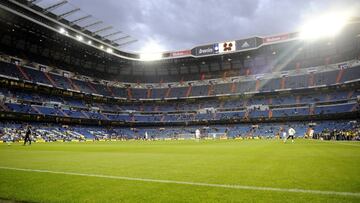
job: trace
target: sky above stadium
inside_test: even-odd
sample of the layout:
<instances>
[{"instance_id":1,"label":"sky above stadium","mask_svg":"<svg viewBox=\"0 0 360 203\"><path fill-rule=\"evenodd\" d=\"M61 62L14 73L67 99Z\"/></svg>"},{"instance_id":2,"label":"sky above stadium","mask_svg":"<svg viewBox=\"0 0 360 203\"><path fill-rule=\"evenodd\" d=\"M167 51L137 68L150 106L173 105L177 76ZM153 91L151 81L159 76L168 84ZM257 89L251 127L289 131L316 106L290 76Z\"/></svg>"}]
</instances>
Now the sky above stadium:
<instances>
[{"instance_id":1,"label":"sky above stadium","mask_svg":"<svg viewBox=\"0 0 360 203\"><path fill-rule=\"evenodd\" d=\"M198 45L229 40L239 39L257 35L263 36L294 31L297 31L303 22L310 16L320 14L326 11L360 8L360 0L90 0L69 0L70 3L79 7L84 11L93 15L107 23L129 34L139 41L123 48L124 50L140 52L181 50L188 49Z\"/></svg>"}]
</instances>

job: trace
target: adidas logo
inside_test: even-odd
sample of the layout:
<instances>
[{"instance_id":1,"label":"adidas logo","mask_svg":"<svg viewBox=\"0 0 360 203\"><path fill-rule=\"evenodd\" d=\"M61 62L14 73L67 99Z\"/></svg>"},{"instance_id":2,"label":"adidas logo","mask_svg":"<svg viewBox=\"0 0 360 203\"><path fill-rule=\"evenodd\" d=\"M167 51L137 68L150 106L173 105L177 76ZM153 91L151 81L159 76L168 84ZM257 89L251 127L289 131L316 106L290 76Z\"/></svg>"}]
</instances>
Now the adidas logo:
<instances>
[{"instance_id":1,"label":"adidas logo","mask_svg":"<svg viewBox=\"0 0 360 203\"><path fill-rule=\"evenodd\" d=\"M250 46L246 40L242 45L241 48L246 48Z\"/></svg>"}]
</instances>

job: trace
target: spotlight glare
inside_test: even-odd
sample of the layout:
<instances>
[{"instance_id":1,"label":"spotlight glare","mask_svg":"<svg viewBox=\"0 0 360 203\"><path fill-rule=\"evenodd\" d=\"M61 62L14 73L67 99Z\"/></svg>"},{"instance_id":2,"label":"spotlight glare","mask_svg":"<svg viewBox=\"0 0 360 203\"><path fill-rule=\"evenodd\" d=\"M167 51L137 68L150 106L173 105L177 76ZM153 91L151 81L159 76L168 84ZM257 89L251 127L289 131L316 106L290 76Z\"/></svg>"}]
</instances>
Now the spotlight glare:
<instances>
[{"instance_id":1,"label":"spotlight glare","mask_svg":"<svg viewBox=\"0 0 360 203\"><path fill-rule=\"evenodd\" d=\"M141 60L149 61L160 60L163 56L162 52L164 51L164 48L158 40L150 38L145 44L140 51L140 53L139 55Z\"/></svg>"},{"instance_id":2,"label":"spotlight glare","mask_svg":"<svg viewBox=\"0 0 360 203\"><path fill-rule=\"evenodd\" d=\"M341 31L348 22L350 17L349 12L337 12L339 13L333 12L335 13L331 13L317 17L312 18L309 22L304 24L301 28L300 31L299 36L301 39L312 40L316 39L329 37L333 37L340 33Z\"/></svg>"},{"instance_id":3,"label":"spotlight glare","mask_svg":"<svg viewBox=\"0 0 360 203\"><path fill-rule=\"evenodd\" d=\"M142 60L149 61L158 60L162 58L162 53L141 53L140 55L140 59Z\"/></svg>"}]
</instances>

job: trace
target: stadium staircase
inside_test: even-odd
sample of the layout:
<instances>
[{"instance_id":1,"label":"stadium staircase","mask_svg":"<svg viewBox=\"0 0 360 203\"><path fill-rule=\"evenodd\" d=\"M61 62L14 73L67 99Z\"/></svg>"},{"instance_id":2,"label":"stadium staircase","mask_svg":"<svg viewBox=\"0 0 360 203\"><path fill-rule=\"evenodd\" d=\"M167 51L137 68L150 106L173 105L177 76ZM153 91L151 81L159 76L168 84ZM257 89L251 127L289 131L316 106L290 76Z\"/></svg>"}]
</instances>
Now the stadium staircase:
<instances>
[{"instance_id":1,"label":"stadium staircase","mask_svg":"<svg viewBox=\"0 0 360 203\"><path fill-rule=\"evenodd\" d=\"M162 115L161 120L159 121L164 122L165 118L165 115Z\"/></svg>"},{"instance_id":2,"label":"stadium staircase","mask_svg":"<svg viewBox=\"0 0 360 203\"><path fill-rule=\"evenodd\" d=\"M147 91L147 97L148 99L151 98L152 93L152 89L150 88L148 88Z\"/></svg>"},{"instance_id":3,"label":"stadium staircase","mask_svg":"<svg viewBox=\"0 0 360 203\"><path fill-rule=\"evenodd\" d=\"M165 97L166 98L168 98L170 95L171 91L171 87L169 87L166 92Z\"/></svg>"},{"instance_id":4,"label":"stadium staircase","mask_svg":"<svg viewBox=\"0 0 360 203\"><path fill-rule=\"evenodd\" d=\"M268 101L268 105L272 105L272 98L269 98Z\"/></svg>"},{"instance_id":5,"label":"stadium staircase","mask_svg":"<svg viewBox=\"0 0 360 203\"><path fill-rule=\"evenodd\" d=\"M212 84L211 83L208 87L208 96L210 96L214 94L214 85Z\"/></svg>"},{"instance_id":6,"label":"stadium staircase","mask_svg":"<svg viewBox=\"0 0 360 203\"><path fill-rule=\"evenodd\" d=\"M0 105L1 109L3 109L5 111L11 111L9 109L4 103L0 101Z\"/></svg>"},{"instance_id":7,"label":"stadium staircase","mask_svg":"<svg viewBox=\"0 0 360 203\"><path fill-rule=\"evenodd\" d=\"M341 80L344 73L345 69L341 68L338 73L336 79L336 83L340 83Z\"/></svg>"},{"instance_id":8,"label":"stadium staircase","mask_svg":"<svg viewBox=\"0 0 360 203\"><path fill-rule=\"evenodd\" d=\"M71 135L73 137L77 137L77 138L81 137L85 137L85 136L75 131L67 131L67 133Z\"/></svg>"},{"instance_id":9,"label":"stadium staircase","mask_svg":"<svg viewBox=\"0 0 360 203\"><path fill-rule=\"evenodd\" d=\"M331 95L329 94L326 95L326 100L324 101L328 101L327 102L331 100Z\"/></svg>"},{"instance_id":10,"label":"stadium staircase","mask_svg":"<svg viewBox=\"0 0 360 203\"><path fill-rule=\"evenodd\" d=\"M21 66L17 65L16 66L17 68L21 74L26 80L31 81L31 79L26 73Z\"/></svg>"},{"instance_id":11,"label":"stadium staircase","mask_svg":"<svg viewBox=\"0 0 360 203\"><path fill-rule=\"evenodd\" d=\"M225 102L221 101L219 107L219 108L223 108L224 107L224 103Z\"/></svg>"},{"instance_id":12,"label":"stadium staircase","mask_svg":"<svg viewBox=\"0 0 360 203\"><path fill-rule=\"evenodd\" d=\"M116 105L115 105L116 110L118 111L122 111L124 110L120 107L122 106Z\"/></svg>"},{"instance_id":13,"label":"stadium staircase","mask_svg":"<svg viewBox=\"0 0 360 203\"><path fill-rule=\"evenodd\" d=\"M55 82L51 77L50 74L46 73L48 72L43 72L46 77L52 85L53 87L57 87L56 83Z\"/></svg>"},{"instance_id":14,"label":"stadium staircase","mask_svg":"<svg viewBox=\"0 0 360 203\"><path fill-rule=\"evenodd\" d=\"M191 114L191 119L189 120L194 121L195 120L196 114Z\"/></svg>"},{"instance_id":15,"label":"stadium staircase","mask_svg":"<svg viewBox=\"0 0 360 203\"><path fill-rule=\"evenodd\" d=\"M100 112L100 115L106 120L110 120L107 116Z\"/></svg>"},{"instance_id":16,"label":"stadium staircase","mask_svg":"<svg viewBox=\"0 0 360 203\"><path fill-rule=\"evenodd\" d=\"M351 112L357 111L359 106L359 104L357 103L352 107Z\"/></svg>"},{"instance_id":17,"label":"stadium staircase","mask_svg":"<svg viewBox=\"0 0 360 203\"><path fill-rule=\"evenodd\" d=\"M129 100L133 99L132 98L132 92L130 87L128 88L127 89L127 95Z\"/></svg>"},{"instance_id":18,"label":"stadium staircase","mask_svg":"<svg viewBox=\"0 0 360 203\"><path fill-rule=\"evenodd\" d=\"M243 105L245 108L247 106L248 102L247 98L246 100L245 98Z\"/></svg>"},{"instance_id":19,"label":"stadium staircase","mask_svg":"<svg viewBox=\"0 0 360 203\"><path fill-rule=\"evenodd\" d=\"M85 118L89 119L90 118L88 114L86 112L82 111L80 111L84 116Z\"/></svg>"},{"instance_id":20,"label":"stadium staircase","mask_svg":"<svg viewBox=\"0 0 360 203\"><path fill-rule=\"evenodd\" d=\"M84 135L75 131L70 131L72 135L74 135L78 137L86 137Z\"/></svg>"},{"instance_id":21,"label":"stadium staircase","mask_svg":"<svg viewBox=\"0 0 360 203\"><path fill-rule=\"evenodd\" d=\"M272 110L270 109L268 113L268 118L271 119L273 114Z\"/></svg>"},{"instance_id":22,"label":"stadium staircase","mask_svg":"<svg viewBox=\"0 0 360 203\"><path fill-rule=\"evenodd\" d=\"M312 105L309 109L309 115L314 115L315 111L315 105Z\"/></svg>"},{"instance_id":23,"label":"stadium staircase","mask_svg":"<svg viewBox=\"0 0 360 203\"><path fill-rule=\"evenodd\" d=\"M197 110L198 109L202 109L202 104L200 103L199 102Z\"/></svg>"},{"instance_id":24,"label":"stadium staircase","mask_svg":"<svg viewBox=\"0 0 360 203\"><path fill-rule=\"evenodd\" d=\"M186 95L184 96L189 97L191 95L192 87L192 85L189 85L188 90L187 88Z\"/></svg>"},{"instance_id":25,"label":"stadium staircase","mask_svg":"<svg viewBox=\"0 0 360 203\"><path fill-rule=\"evenodd\" d=\"M285 89L286 79L286 77L282 77L281 82L281 87L279 88L284 89Z\"/></svg>"},{"instance_id":26,"label":"stadium staircase","mask_svg":"<svg viewBox=\"0 0 360 203\"><path fill-rule=\"evenodd\" d=\"M108 91L112 97L115 97L115 95L112 89L109 85L106 85L106 87Z\"/></svg>"},{"instance_id":27,"label":"stadium staircase","mask_svg":"<svg viewBox=\"0 0 360 203\"><path fill-rule=\"evenodd\" d=\"M63 116L68 117L70 116L61 109L57 109L63 114Z\"/></svg>"},{"instance_id":28,"label":"stadium staircase","mask_svg":"<svg viewBox=\"0 0 360 203\"><path fill-rule=\"evenodd\" d=\"M31 105L31 107L36 113L37 111L37 113L42 115L43 113L35 106Z\"/></svg>"},{"instance_id":29,"label":"stadium staircase","mask_svg":"<svg viewBox=\"0 0 360 203\"><path fill-rule=\"evenodd\" d=\"M97 90L95 88L92 84L92 83L88 81L87 84L89 88L90 86L90 88L93 92L94 93L98 94Z\"/></svg>"},{"instance_id":30,"label":"stadium staircase","mask_svg":"<svg viewBox=\"0 0 360 203\"><path fill-rule=\"evenodd\" d=\"M246 109L243 119L246 120L250 119L249 118L249 113L248 109Z\"/></svg>"},{"instance_id":31,"label":"stadium staircase","mask_svg":"<svg viewBox=\"0 0 360 203\"><path fill-rule=\"evenodd\" d=\"M233 82L231 85L230 90L231 88L231 93L236 93L236 82Z\"/></svg>"},{"instance_id":32,"label":"stadium staircase","mask_svg":"<svg viewBox=\"0 0 360 203\"><path fill-rule=\"evenodd\" d=\"M308 80L309 78L309 82L308 86L314 86L315 76L313 72L311 73L310 74Z\"/></svg>"},{"instance_id":33,"label":"stadium staircase","mask_svg":"<svg viewBox=\"0 0 360 203\"><path fill-rule=\"evenodd\" d=\"M80 91L79 87L72 81L72 79L67 77L67 79L69 83L74 90Z\"/></svg>"},{"instance_id":34,"label":"stadium staircase","mask_svg":"<svg viewBox=\"0 0 360 203\"><path fill-rule=\"evenodd\" d=\"M296 97L296 104L300 104L301 98L299 95L297 96Z\"/></svg>"},{"instance_id":35,"label":"stadium staircase","mask_svg":"<svg viewBox=\"0 0 360 203\"><path fill-rule=\"evenodd\" d=\"M259 91L261 83L261 82L258 78L256 81L255 91Z\"/></svg>"},{"instance_id":36,"label":"stadium staircase","mask_svg":"<svg viewBox=\"0 0 360 203\"><path fill-rule=\"evenodd\" d=\"M354 92L355 91L350 91L347 96L347 99L349 99L353 96Z\"/></svg>"},{"instance_id":37,"label":"stadium staircase","mask_svg":"<svg viewBox=\"0 0 360 203\"><path fill-rule=\"evenodd\" d=\"M296 64L296 72L299 73L301 68L301 64L302 63L298 62Z\"/></svg>"}]
</instances>

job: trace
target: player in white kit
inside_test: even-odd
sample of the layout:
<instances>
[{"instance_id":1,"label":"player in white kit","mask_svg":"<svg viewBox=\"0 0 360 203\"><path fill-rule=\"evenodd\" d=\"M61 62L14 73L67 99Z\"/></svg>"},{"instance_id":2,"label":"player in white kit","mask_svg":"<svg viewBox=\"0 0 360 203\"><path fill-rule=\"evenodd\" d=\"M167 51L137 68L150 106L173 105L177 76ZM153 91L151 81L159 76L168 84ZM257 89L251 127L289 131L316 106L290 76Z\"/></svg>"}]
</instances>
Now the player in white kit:
<instances>
[{"instance_id":1,"label":"player in white kit","mask_svg":"<svg viewBox=\"0 0 360 203\"><path fill-rule=\"evenodd\" d=\"M195 138L198 142L200 138L200 131L201 130L197 129L195 131Z\"/></svg>"},{"instance_id":2,"label":"player in white kit","mask_svg":"<svg viewBox=\"0 0 360 203\"><path fill-rule=\"evenodd\" d=\"M296 132L294 128L290 127L288 131L288 135L287 139L291 138L292 139L292 143L294 143L294 137ZM286 143L286 140L285 141Z\"/></svg>"}]
</instances>

